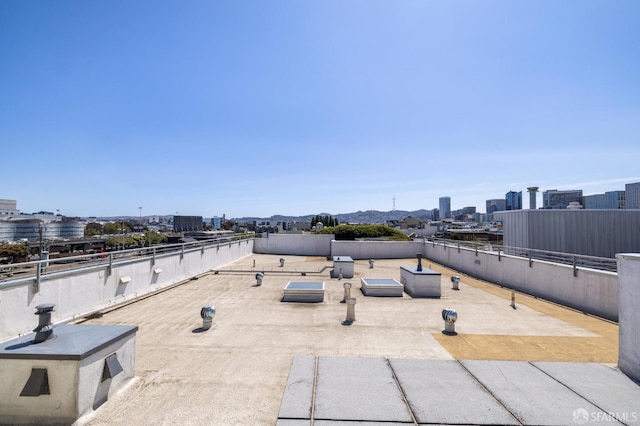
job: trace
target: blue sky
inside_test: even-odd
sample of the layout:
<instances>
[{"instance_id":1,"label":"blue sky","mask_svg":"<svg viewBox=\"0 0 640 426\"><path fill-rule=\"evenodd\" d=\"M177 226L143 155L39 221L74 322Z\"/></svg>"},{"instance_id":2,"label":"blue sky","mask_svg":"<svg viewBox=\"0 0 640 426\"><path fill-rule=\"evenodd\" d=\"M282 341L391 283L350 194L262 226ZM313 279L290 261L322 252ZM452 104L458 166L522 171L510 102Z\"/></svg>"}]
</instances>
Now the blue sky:
<instances>
[{"instance_id":1,"label":"blue sky","mask_svg":"<svg viewBox=\"0 0 640 426\"><path fill-rule=\"evenodd\" d=\"M640 0L429 1L384 0L83 1L2 0L0 8L0 198L16 199L22 212L48 210L70 215L139 215L174 214L245 216L298 215L392 209L409 210L436 208L440 196L450 196L453 209L474 205L483 213L486 199L501 198L510 190L523 191L523 204L528 207L527 185L548 189L583 189L585 195L624 188L624 183L640 182Z\"/></svg>"}]
</instances>

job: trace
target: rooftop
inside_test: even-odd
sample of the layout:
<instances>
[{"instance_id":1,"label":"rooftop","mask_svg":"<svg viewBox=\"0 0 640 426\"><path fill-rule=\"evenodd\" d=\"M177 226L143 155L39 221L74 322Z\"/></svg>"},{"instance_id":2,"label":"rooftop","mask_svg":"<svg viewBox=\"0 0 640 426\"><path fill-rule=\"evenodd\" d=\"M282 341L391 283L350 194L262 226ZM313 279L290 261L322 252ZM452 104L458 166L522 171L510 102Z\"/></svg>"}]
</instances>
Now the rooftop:
<instances>
[{"instance_id":1,"label":"rooftop","mask_svg":"<svg viewBox=\"0 0 640 426\"><path fill-rule=\"evenodd\" d=\"M81 423L91 425L134 424L233 424L254 425L343 424L348 421L386 422L390 424L503 424L572 424L572 416L596 413L623 413L626 420L640 421L640 388L617 370L618 324L515 292L515 310L512 306L512 292L427 261L423 266L442 273L442 299L414 299L410 297L365 297L360 291L360 278L399 278L399 267L417 264L415 259L377 259L372 270L366 260L356 260L354 279L330 279L328 272L301 275L300 271L319 271L328 264L327 258L286 256L286 266L280 267L280 256L253 254L226 266L224 271L214 272L81 322L88 324L123 324L139 326L136 343L136 379ZM325 281L326 293L322 303L281 302L284 287L289 281ZM357 298L355 323L343 326L347 307L342 303L344 282L353 283L351 295ZM442 308L457 309L456 336L443 335ZM209 303L217 308L213 328L203 332L200 309ZM309 394L308 417L291 415L291 407L301 407L298 399ZM451 290L450 277L460 275L460 291ZM263 285L256 286L255 272L264 271ZM599 386L588 385L595 376Z\"/></svg>"}]
</instances>

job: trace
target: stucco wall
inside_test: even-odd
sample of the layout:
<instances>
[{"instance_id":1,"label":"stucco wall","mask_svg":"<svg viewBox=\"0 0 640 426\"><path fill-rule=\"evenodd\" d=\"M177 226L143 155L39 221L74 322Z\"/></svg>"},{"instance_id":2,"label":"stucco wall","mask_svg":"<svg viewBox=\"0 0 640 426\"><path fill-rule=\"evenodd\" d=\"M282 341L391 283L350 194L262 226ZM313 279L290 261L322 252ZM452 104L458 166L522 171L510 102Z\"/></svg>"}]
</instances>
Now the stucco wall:
<instances>
[{"instance_id":1,"label":"stucco wall","mask_svg":"<svg viewBox=\"0 0 640 426\"><path fill-rule=\"evenodd\" d=\"M640 309L637 308L640 306L640 254L617 254L620 288L620 307L619 330L620 335L619 348L619 357L618 364L620 369L626 374L637 381L640 381Z\"/></svg>"},{"instance_id":2,"label":"stucco wall","mask_svg":"<svg viewBox=\"0 0 640 426\"><path fill-rule=\"evenodd\" d=\"M335 237L334 235L296 234L275 234L271 233L265 238L256 238L254 252L262 254L295 255L306 256L329 256L331 253L331 242Z\"/></svg>"},{"instance_id":3,"label":"stucco wall","mask_svg":"<svg viewBox=\"0 0 640 426\"><path fill-rule=\"evenodd\" d=\"M424 254L424 245L421 240L408 242L398 241L333 241L331 244L331 256L351 256L354 260L361 259L381 259L404 258L415 258L417 253Z\"/></svg>"},{"instance_id":4,"label":"stucco wall","mask_svg":"<svg viewBox=\"0 0 640 426\"><path fill-rule=\"evenodd\" d=\"M253 252L253 240L243 240L234 242L185 250L184 255L179 252L169 253L156 256L155 260L150 256L127 260L121 263L115 261L110 275L105 265L82 268L43 276L39 289L36 293L33 281L18 283L6 283L0 286L0 341L31 331L37 324L37 318L34 314L36 306L42 303L52 303L56 305L52 318L53 322L64 321L97 309L109 307L180 282L249 255ZM128 283L121 282L124 277L131 278Z\"/></svg>"},{"instance_id":5,"label":"stucco wall","mask_svg":"<svg viewBox=\"0 0 640 426\"><path fill-rule=\"evenodd\" d=\"M618 321L618 277L616 273L582 268L578 268L577 276L573 277L573 266L537 260L533 260L530 266L529 259L502 255L492 252L476 251L472 249L428 242L425 245L425 257L469 275L549 300L595 315L612 320Z\"/></svg>"}]
</instances>

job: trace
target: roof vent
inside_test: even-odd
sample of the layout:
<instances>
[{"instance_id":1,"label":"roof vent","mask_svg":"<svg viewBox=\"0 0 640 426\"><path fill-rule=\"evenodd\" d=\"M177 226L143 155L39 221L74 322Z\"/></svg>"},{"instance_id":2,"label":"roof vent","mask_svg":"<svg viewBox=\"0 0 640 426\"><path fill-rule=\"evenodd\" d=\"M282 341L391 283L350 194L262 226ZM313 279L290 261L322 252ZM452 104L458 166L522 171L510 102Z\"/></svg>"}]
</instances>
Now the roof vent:
<instances>
[{"instance_id":1,"label":"roof vent","mask_svg":"<svg viewBox=\"0 0 640 426\"><path fill-rule=\"evenodd\" d=\"M37 327L33 330L36 334L33 341L35 343L39 343L43 342L53 336L53 325L51 322L51 314L54 310L55 304L49 303L45 303L36 306L36 312L35 314L39 316L39 323Z\"/></svg>"}]
</instances>

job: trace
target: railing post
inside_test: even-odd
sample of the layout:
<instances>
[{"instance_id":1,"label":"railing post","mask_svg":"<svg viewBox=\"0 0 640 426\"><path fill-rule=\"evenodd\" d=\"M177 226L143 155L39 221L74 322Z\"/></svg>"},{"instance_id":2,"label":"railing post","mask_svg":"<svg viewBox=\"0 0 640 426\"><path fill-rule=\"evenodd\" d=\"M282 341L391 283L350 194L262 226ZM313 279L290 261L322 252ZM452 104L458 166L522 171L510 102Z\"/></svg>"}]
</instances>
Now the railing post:
<instances>
[{"instance_id":1,"label":"railing post","mask_svg":"<svg viewBox=\"0 0 640 426\"><path fill-rule=\"evenodd\" d=\"M184 242L181 247L181 253L180 255L181 261L184 257L185 248L184 250L185 245Z\"/></svg>"},{"instance_id":2,"label":"railing post","mask_svg":"<svg viewBox=\"0 0 640 426\"><path fill-rule=\"evenodd\" d=\"M109 275L113 274L112 273L113 261L113 254L111 251L109 254L109 262L107 270Z\"/></svg>"},{"instance_id":3,"label":"railing post","mask_svg":"<svg viewBox=\"0 0 640 426\"><path fill-rule=\"evenodd\" d=\"M156 261L156 247L153 247L152 250L152 266L154 266Z\"/></svg>"},{"instance_id":4,"label":"railing post","mask_svg":"<svg viewBox=\"0 0 640 426\"><path fill-rule=\"evenodd\" d=\"M36 266L36 279L34 283L34 291L35 293L39 292L40 285L41 279L41 272L42 264L40 260Z\"/></svg>"},{"instance_id":5,"label":"railing post","mask_svg":"<svg viewBox=\"0 0 640 426\"><path fill-rule=\"evenodd\" d=\"M458 242L457 245L457 250L459 254L460 252L460 242Z\"/></svg>"},{"instance_id":6,"label":"railing post","mask_svg":"<svg viewBox=\"0 0 640 426\"><path fill-rule=\"evenodd\" d=\"M577 261L576 256L574 256L572 257L573 269L573 276L576 277L577 277L578 273L577 266Z\"/></svg>"},{"instance_id":7,"label":"railing post","mask_svg":"<svg viewBox=\"0 0 640 426\"><path fill-rule=\"evenodd\" d=\"M498 259L500 263L501 260L501 251L502 250L498 249Z\"/></svg>"},{"instance_id":8,"label":"railing post","mask_svg":"<svg viewBox=\"0 0 640 426\"><path fill-rule=\"evenodd\" d=\"M478 247L476 243L475 248L475 255L477 258L478 254Z\"/></svg>"},{"instance_id":9,"label":"railing post","mask_svg":"<svg viewBox=\"0 0 640 426\"><path fill-rule=\"evenodd\" d=\"M532 266L532 262L533 264L532 260L531 251L528 251L528 255L529 265L530 269Z\"/></svg>"}]
</instances>

